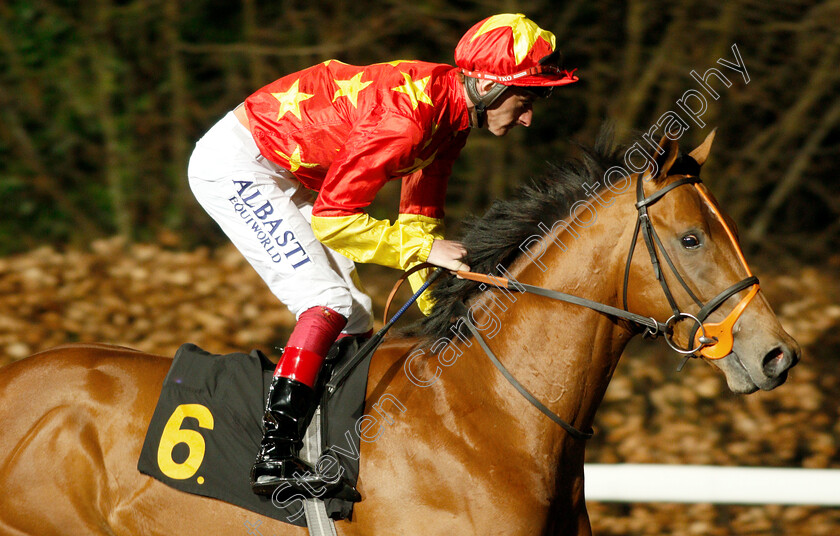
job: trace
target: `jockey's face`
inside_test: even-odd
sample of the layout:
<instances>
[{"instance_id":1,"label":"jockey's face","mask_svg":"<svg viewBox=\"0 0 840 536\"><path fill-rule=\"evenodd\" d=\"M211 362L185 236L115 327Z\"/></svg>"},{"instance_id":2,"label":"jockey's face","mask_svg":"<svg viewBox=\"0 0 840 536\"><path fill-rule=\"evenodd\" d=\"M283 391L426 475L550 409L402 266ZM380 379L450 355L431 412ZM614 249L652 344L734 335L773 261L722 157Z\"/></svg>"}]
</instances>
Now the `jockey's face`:
<instances>
[{"instance_id":1,"label":"jockey's face","mask_svg":"<svg viewBox=\"0 0 840 536\"><path fill-rule=\"evenodd\" d=\"M528 127L531 123L533 112L532 106L536 96L532 93L515 87L508 90L487 109L486 114L487 129L496 136L504 136L513 128L518 125Z\"/></svg>"}]
</instances>

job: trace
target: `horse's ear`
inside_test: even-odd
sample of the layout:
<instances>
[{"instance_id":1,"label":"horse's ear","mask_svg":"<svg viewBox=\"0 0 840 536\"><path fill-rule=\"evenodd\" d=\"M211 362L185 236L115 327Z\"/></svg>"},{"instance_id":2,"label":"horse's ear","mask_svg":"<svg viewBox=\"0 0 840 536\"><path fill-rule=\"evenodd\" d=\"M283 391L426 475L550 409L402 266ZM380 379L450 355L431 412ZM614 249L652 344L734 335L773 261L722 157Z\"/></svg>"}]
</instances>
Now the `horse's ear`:
<instances>
[{"instance_id":1,"label":"horse's ear","mask_svg":"<svg viewBox=\"0 0 840 536\"><path fill-rule=\"evenodd\" d=\"M654 182L660 181L667 177L670 169L677 158L679 153L679 147L677 142L668 138L667 136L663 136L659 143L659 150L655 159L655 163L650 164L646 172Z\"/></svg>"},{"instance_id":2,"label":"horse's ear","mask_svg":"<svg viewBox=\"0 0 840 536\"><path fill-rule=\"evenodd\" d=\"M707 159L716 133L716 127L706 137L702 144L689 153L689 154L701 167Z\"/></svg>"}]
</instances>

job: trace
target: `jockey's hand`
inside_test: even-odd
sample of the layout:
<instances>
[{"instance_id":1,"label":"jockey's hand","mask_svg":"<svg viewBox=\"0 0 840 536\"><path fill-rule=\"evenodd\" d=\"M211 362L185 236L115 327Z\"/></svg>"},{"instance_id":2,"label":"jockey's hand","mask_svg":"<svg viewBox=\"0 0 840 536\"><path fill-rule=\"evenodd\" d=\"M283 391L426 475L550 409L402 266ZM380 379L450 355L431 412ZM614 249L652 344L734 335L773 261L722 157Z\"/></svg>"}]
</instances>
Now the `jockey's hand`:
<instances>
[{"instance_id":1,"label":"jockey's hand","mask_svg":"<svg viewBox=\"0 0 840 536\"><path fill-rule=\"evenodd\" d=\"M469 271L471 268L460 260L466 255L467 250L460 241L440 240L434 240L427 262L454 272L462 270Z\"/></svg>"}]
</instances>

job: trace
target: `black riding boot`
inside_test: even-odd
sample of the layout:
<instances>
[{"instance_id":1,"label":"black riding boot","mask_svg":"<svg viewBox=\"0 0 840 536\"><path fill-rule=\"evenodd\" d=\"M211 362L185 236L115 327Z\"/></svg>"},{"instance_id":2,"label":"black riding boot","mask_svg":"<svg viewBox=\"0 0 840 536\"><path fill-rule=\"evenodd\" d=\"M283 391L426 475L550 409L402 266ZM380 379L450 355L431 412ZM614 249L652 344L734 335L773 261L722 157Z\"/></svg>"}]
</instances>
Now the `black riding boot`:
<instances>
[{"instance_id":1,"label":"black riding boot","mask_svg":"<svg viewBox=\"0 0 840 536\"><path fill-rule=\"evenodd\" d=\"M254 494L272 496L273 500L281 503L295 496L314 497L339 497L358 501L358 492L342 478L329 478L316 472L315 468L298 457L306 430L317 407L318 399L314 390L301 382L283 377L275 377L272 381L267 400L263 421L265 432L256 461L252 468L250 480Z\"/></svg>"},{"instance_id":2,"label":"black riding boot","mask_svg":"<svg viewBox=\"0 0 840 536\"><path fill-rule=\"evenodd\" d=\"M251 485L254 493L261 495L270 495L278 485L316 471L308 464L299 458L297 454L302 446L303 436L317 405L317 399L314 392L310 387L292 379L276 376L272 381L267 399L263 423L265 431L256 460L251 472Z\"/></svg>"}]
</instances>

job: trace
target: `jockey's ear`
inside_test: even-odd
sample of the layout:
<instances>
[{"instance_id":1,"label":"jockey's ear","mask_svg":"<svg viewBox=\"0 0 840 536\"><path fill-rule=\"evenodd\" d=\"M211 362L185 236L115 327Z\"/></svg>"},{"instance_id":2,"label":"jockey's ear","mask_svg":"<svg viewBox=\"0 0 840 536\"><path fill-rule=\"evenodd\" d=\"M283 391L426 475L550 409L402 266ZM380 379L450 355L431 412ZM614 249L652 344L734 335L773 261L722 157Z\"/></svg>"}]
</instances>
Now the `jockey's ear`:
<instances>
[{"instance_id":1,"label":"jockey's ear","mask_svg":"<svg viewBox=\"0 0 840 536\"><path fill-rule=\"evenodd\" d=\"M497 83L490 80L482 79L478 79L476 84L478 91L481 96L485 95L490 92L490 91Z\"/></svg>"},{"instance_id":2,"label":"jockey's ear","mask_svg":"<svg viewBox=\"0 0 840 536\"><path fill-rule=\"evenodd\" d=\"M716 127L706 137L702 144L689 153L689 154L701 167L707 159L716 133Z\"/></svg>"},{"instance_id":3,"label":"jockey's ear","mask_svg":"<svg viewBox=\"0 0 840 536\"><path fill-rule=\"evenodd\" d=\"M645 175L649 175L654 182L660 181L667 177L670 169L677 158L679 153L679 147L677 142L670 139L666 136L663 136L659 143L659 150L655 159L655 163L651 163L645 173Z\"/></svg>"}]
</instances>

